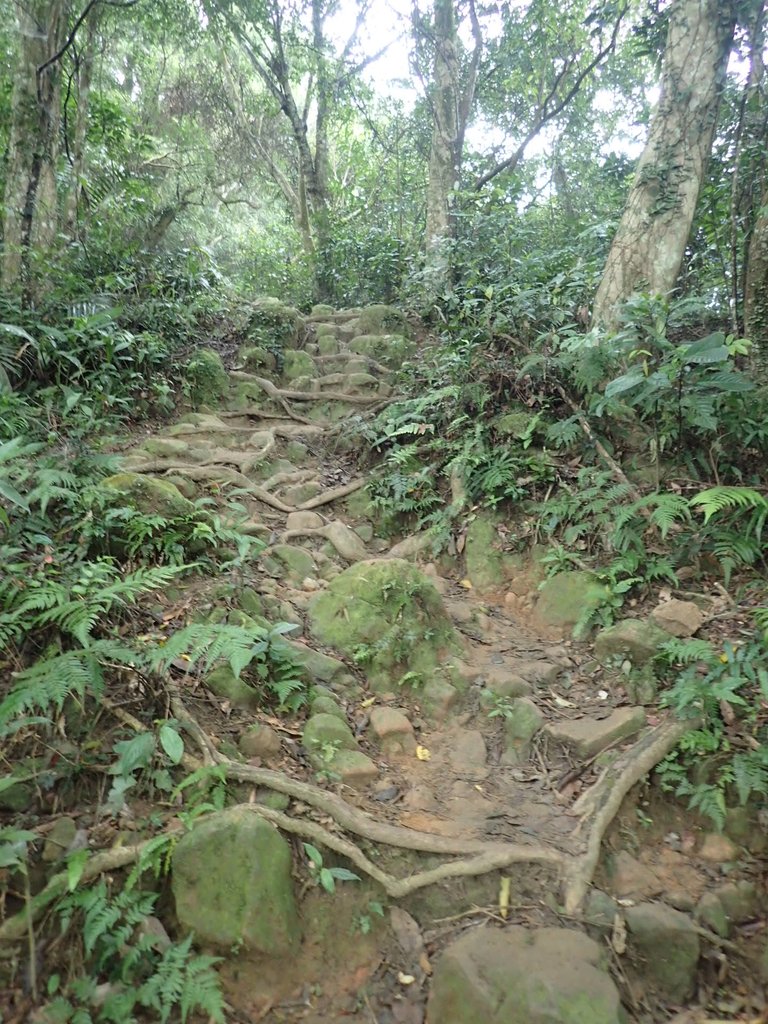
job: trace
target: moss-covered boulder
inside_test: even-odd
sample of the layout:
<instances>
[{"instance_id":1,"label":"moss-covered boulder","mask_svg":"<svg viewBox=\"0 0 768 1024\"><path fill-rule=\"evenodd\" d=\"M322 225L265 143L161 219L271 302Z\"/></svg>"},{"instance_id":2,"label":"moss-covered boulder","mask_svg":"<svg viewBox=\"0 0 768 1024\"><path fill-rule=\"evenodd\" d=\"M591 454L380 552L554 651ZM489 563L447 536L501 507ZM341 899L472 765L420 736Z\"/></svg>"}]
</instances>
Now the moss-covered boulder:
<instances>
[{"instance_id":1,"label":"moss-covered boulder","mask_svg":"<svg viewBox=\"0 0 768 1024\"><path fill-rule=\"evenodd\" d=\"M144 514L151 514L171 518L190 515L195 512L195 505L182 495L177 487L165 480L137 473L122 472L103 479L98 486L102 492L106 492L111 504L133 508Z\"/></svg>"},{"instance_id":2,"label":"moss-covered boulder","mask_svg":"<svg viewBox=\"0 0 768 1024\"><path fill-rule=\"evenodd\" d=\"M361 334L378 334L397 333L407 335L408 325L404 313L397 308L384 304L374 304L361 309L357 319L357 326Z\"/></svg>"},{"instance_id":3,"label":"moss-covered boulder","mask_svg":"<svg viewBox=\"0 0 768 1024\"><path fill-rule=\"evenodd\" d=\"M254 301L246 329L246 333L249 343L258 347L263 347L272 352L282 352L297 345L305 329L304 320L296 309L273 297L263 297Z\"/></svg>"},{"instance_id":4,"label":"moss-covered boulder","mask_svg":"<svg viewBox=\"0 0 768 1024\"><path fill-rule=\"evenodd\" d=\"M700 948L700 941L695 925L688 916L661 903L643 903L626 909L626 921L629 934L629 957L637 966L638 971L646 982L651 985L662 999L681 1005L694 993Z\"/></svg>"},{"instance_id":5,"label":"moss-covered boulder","mask_svg":"<svg viewBox=\"0 0 768 1024\"><path fill-rule=\"evenodd\" d=\"M145 440L141 447L150 455L162 458L172 458L181 459L188 455L189 449L189 444L179 439L167 437L152 437Z\"/></svg>"},{"instance_id":6,"label":"moss-covered boulder","mask_svg":"<svg viewBox=\"0 0 768 1024\"><path fill-rule=\"evenodd\" d=\"M361 561L334 577L326 590L312 598L309 605L310 628L314 636L350 656L366 671L370 684L374 689L387 690L402 683L423 686L445 671L443 664L447 653L459 644L439 594L429 579L410 563L396 559Z\"/></svg>"},{"instance_id":7,"label":"moss-covered boulder","mask_svg":"<svg viewBox=\"0 0 768 1024\"><path fill-rule=\"evenodd\" d=\"M480 592L493 590L508 584L521 569L521 558L502 551L501 540L497 531L498 521L497 517L480 513L470 522L467 528L464 554L466 575L476 590Z\"/></svg>"},{"instance_id":8,"label":"moss-covered boulder","mask_svg":"<svg viewBox=\"0 0 768 1024\"><path fill-rule=\"evenodd\" d=\"M312 358L308 353L298 350L290 350L285 352L282 372L287 381L292 381L301 378L313 378L316 374L316 369L315 364Z\"/></svg>"},{"instance_id":9,"label":"moss-covered boulder","mask_svg":"<svg viewBox=\"0 0 768 1024\"><path fill-rule=\"evenodd\" d=\"M392 368L398 368L404 359L411 354L412 347L403 335L397 334L360 334L349 341L348 347L351 352L373 358Z\"/></svg>"},{"instance_id":10,"label":"moss-covered boulder","mask_svg":"<svg viewBox=\"0 0 768 1024\"><path fill-rule=\"evenodd\" d=\"M276 369L277 361L275 354L262 346L251 345L241 347L238 354L238 358L242 368L248 372L256 374L260 374L266 371L271 373Z\"/></svg>"},{"instance_id":11,"label":"moss-covered boulder","mask_svg":"<svg viewBox=\"0 0 768 1024\"><path fill-rule=\"evenodd\" d=\"M629 660L634 668L641 668L651 662L665 643L669 641L669 634L653 622L630 618L616 623L600 632L595 639L594 648L595 656L602 662Z\"/></svg>"},{"instance_id":12,"label":"moss-covered boulder","mask_svg":"<svg viewBox=\"0 0 768 1024\"><path fill-rule=\"evenodd\" d=\"M467 1024L478 1020L486 1024L619 1024L624 1019L618 991L608 973L601 968L601 949L597 943L579 931L555 928L530 930L517 926L510 926L502 930L487 928L474 929L447 947L436 965L427 1008L426 1024Z\"/></svg>"},{"instance_id":13,"label":"moss-covered boulder","mask_svg":"<svg viewBox=\"0 0 768 1024\"><path fill-rule=\"evenodd\" d=\"M193 931L198 941L212 944L226 950L239 943L251 950L270 956L283 956L297 949L300 937L299 921L293 888L291 848L276 828L248 809L237 807L208 816L181 838L174 849L172 861L172 887L179 923L183 929Z\"/></svg>"},{"instance_id":14,"label":"moss-covered boulder","mask_svg":"<svg viewBox=\"0 0 768 1024\"><path fill-rule=\"evenodd\" d=\"M229 378L219 354L213 350L203 348L194 353L188 361L184 370L184 388L193 407L206 406L215 406L227 393L229 386Z\"/></svg>"},{"instance_id":15,"label":"moss-covered boulder","mask_svg":"<svg viewBox=\"0 0 768 1024\"><path fill-rule=\"evenodd\" d=\"M339 715L321 712L313 715L307 722L303 732L303 745L314 768L330 768L336 754L341 750L358 751L358 745L347 722Z\"/></svg>"},{"instance_id":16,"label":"moss-covered boulder","mask_svg":"<svg viewBox=\"0 0 768 1024\"><path fill-rule=\"evenodd\" d=\"M565 571L557 574L544 582L539 591L539 597L535 609L535 618L541 627L568 634L590 612L596 610L606 599L606 587L590 573L582 571Z\"/></svg>"}]
</instances>

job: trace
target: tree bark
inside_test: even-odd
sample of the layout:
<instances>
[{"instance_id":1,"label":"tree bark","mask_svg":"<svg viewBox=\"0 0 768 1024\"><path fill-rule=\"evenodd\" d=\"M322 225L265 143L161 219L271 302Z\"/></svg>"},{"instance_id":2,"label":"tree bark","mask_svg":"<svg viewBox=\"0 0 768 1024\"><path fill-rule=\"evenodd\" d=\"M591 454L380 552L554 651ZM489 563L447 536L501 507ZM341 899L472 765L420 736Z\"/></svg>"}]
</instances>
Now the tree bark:
<instances>
[{"instance_id":1,"label":"tree bark","mask_svg":"<svg viewBox=\"0 0 768 1024\"><path fill-rule=\"evenodd\" d=\"M679 274L711 148L735 23L735 3L718 0L674 0L663 63L660 100L651 122L649 137L595 297L592 324L611 330L617 327L620 305L639 290L666 296L672 292Z\"/></svg>"},{"instance_id":2,"label":"tree bark","mask_svg":"<svg viewBox=\"0 0 768 1024\"><path fill-rule=\"evenodd\" d=\"M756 346L758 356L764 369L768 358L768 189L762 197L762 206L753 228L749 246L744 302L745 334Z\"/></svg>"},{"instance_id":3,"label":"tree bark","mask_svg":"<svg viewBox=\"0 0 768 1024\"><path fill-rule=\"evenodd\" d=\"M70 181L64 204L63 229L66 235L73 240L77 237L78 211L83 190L83 180L85 171L86 143L97 24L97 13L94 8L88 19L87 34L82 50L77 57L74 79L76 84L77 94L75 123L69 155L71 160Z\"/></svg>"},{"instance_id":4,"label":"tree bark","mask_svg":"<svg viewBox=\"0 0 768 1024\"><path fill-rule=\"evenodd\" d=\"M454 237L454 203L463 154L465 133L474 100L478 70L483 41L474 5L469 4L474 42L474 49L466 76L462 75L454 0L434 0L434 84L431 104L433 125L429 159L425 240L427 263L443 264L445 243Z\"/></svg>"},{"instance_id":5,"label":"tree bark","mask_svg":"<svg viewBox=\"0 0 768 1024\"><path fill-rule=\"evenodd\" d=\"M8 148L3 223L3 251L0 278L3 289L22 287L29 298L35 290L30 265L31 254L43 257L50 252L56 237L58 225L58 210L56 180L56 163L59 151L60 115L60 73L58 61L43 67L57 54L64 40L66 28L66 0L27 0L16 4L20 41L12 95L12 120Z\"/></svg>"}]
</instances>

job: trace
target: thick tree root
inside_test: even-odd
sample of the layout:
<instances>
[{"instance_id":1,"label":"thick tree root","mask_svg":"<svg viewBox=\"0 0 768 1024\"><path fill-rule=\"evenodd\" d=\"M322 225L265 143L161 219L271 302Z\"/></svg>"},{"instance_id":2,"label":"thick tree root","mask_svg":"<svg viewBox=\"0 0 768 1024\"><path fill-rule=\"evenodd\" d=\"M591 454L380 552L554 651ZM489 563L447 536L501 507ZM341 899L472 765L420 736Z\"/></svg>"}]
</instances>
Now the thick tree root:
<instances>
[{"instance_id":1,"label":"thick tree root","mask_svg":"<svg viewBox=\"0 0 768 1024\"><path fill-rule=\"evenodd\" d=\"M333 391L319 392L307 392L277 388L270 380L239 371L233 371L229 374L235 379L253 383L259 386L272 398L279 400L287 400L303 402L330 401L338 401L350 404L372 405L381 401L380 396L364 396Z\"/></svg>"},{"instance_id":2,"label":"thick tree root","mask_svg":"<svg viewBox=\"0 0 768 1024\"><path fill-rule=\"evenodd\" d=\"M585 852L571 861L565 869L563 883L565 913L573 915L580 909L593 878L599 859L603 837L618 812L627 792L671 752L685 733L696 727L697 721L672 719L658 726L645 735L615 762L604 770L598 781L580 797L572 811L583 817L573 836L577 835L589 821L589 830Z\"/></svg>"},{"instance_id":3,"label":"thick tree root","mask_svg":"<svg viewBox=\"0 0 768 1024\"><path fill-rule=\"evenodd\" d=\"M345 352L341 353L322 355L317 355L312 357L316 363L339 361L364 360L370 368L374 369L383 376L389 376L392 372L390 368L379 362L371 356L361 354Z\"/></svg>"}]
</instances>

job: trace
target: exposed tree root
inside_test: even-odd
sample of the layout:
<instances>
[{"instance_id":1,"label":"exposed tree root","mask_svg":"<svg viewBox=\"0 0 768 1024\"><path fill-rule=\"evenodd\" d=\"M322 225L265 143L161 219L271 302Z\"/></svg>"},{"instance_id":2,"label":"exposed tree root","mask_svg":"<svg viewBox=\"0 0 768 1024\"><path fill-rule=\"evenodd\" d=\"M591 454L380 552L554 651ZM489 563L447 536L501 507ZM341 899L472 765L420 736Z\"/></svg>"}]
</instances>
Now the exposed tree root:
<instances>
[{"instance_id":1,"label":"exposed tree root","mask_svg":"<svg viewBox=\"0 0 768 1024\"><path fill-rule=\"evenodd\" d=\"M685 733L696 727L697 721L672 719L651 730L602 773L596 783L579 798L573 808L574 813L581 815L582 819L574 834L577 835L589 820L589 830L585 852L568 863L564 872L563 889L565 912L574 915L580 908L590 886L598 863L603 837L619 810L623 800L632 787L670 753Z\"/></svg>"},{"instance_id":2,"label":"exposed tree root","mask_svg":"<svg viewBox=\"0 0 768 1024\"><path fill-rule=\"evenodd\" d=\"M297 506L296 511L311 510L339 499L357 491L365 486L367 482L365 478L361 478L344 485L340 486L331 490Z\"/></svg>"},{"instance_id":3,"label":"exposed tree root","mask_svg":"<svg viewBox=\"0 0 768 1024\"><path fill-rule=\"evenodd\" d=\"M281 472L275 474L264 481L262 486L268 491L272 491L276 488L289 484L294 484L307 482L316 479L316 474L310 470L300 470L292 472Z\"/></svg>"},{"instance_id":4,"label":"exposed tree root","mask_svg":"<svg viewBox=\"0 0 768 1024\"><path fill-rule=\"evenodd\" d=\"M278 400L285 400L310 402L321 401L338 401L350 404L370 405L381 401L378 396L369 397L333 391L319 392L307 392L277 388L272 382L265 378L258 377L241 371L232 371L230 375L236 379L256 384L264 390L269 396Z\"/></svg>"},{"instance_id":5,"label":"exposed tree root","mask_svg":"<svg viewBox=\"0 0 768 1024\"><path fill-rule=\"evenodd\" d=\"M391 375L392 370L372 357L367 355L345 352L347 353L341 353L322 355L317 355L312 357L315 362L347 361L356 360L364 360L368 366L385 376Z\"/></svg>"},{"instance_id":6,"label":"exposed tree root","mask_svg":"<svg viewBox=\"0 0 768 1024\"><path fill-rule=\"evenodd\" d=\"M293 438L297 436L322 434L329 429L333 429L334 425L307 419L291 412L288 416L276 413L266 413L259 409L247 408L240 411L218 412L217 416L222 419L251 418L269 418L273 420L283 420L287 419L303 425L307 428L303 430L284 422L282 426L275 424L271 426L277 436L288 438ZM231 427L231 431L249 431L253 428L243 427Z\"/></svg>"}]
</instances>

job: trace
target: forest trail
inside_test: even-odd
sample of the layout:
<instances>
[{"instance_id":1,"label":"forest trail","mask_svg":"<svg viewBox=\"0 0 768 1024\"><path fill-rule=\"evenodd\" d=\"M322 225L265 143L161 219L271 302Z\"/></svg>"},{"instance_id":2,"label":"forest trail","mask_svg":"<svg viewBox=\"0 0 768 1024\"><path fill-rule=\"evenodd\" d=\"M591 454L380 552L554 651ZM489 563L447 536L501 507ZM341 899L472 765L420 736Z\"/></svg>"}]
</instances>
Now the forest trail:
<instances>
[{"instance_id":1,"label":"forest trail","mask_svg":"<svg viewBox=\"0 0 768 1024\"><path fill-rule=\"evenodd\" d=\"M622 688L610 685L589 652L568 640L549 638L511 610L531 605L520 588L510 600L502 587L481 592L467 576L461 555L432 561L421 536L392 541L379 536L357 460L360 421L393 400L392 367L400 360L399 335L361 333L357 313L329 312L311 316L301 347L286 351L280 374L273 354L255 348L230 369L230 393L219 408L190 414L124 453L123 470L175 484L185 495L214 497L224 518L232 515L232 497L248 511L244 529L267 545L249 569L248 601L209 578L167 595L160 617L170 626L202 612L247 625L249 615L293 623L292 648L316 685L306 723L254 709L241 684L219 671L204 681L185 675L179 688L184 705L219 751L238 744L249 766L241 776L258 802L270 772L337 796L364 824L357 836L401 851L376 862L390 881L389 897L412 897L414 918L400 909L389 912L387 935L334 937L330 945L309 940L289 964L240 961L222 968L236 1020L423 1022L434 954L469 925L492 920L535 926L570 924L586 915L620 954L622 922L589 896L602 845L628 791L675 745L681 724L629 702ZM656 808L653 826L631 808L619 870L603 885L626 905L664 895L671 907L688 911L718 879L717 855L699 857L673 811ZM335 805L315 806L309 789L283 804L273 821L307 818L340 835ZM375 619L402 580L406 596L382 633ZM327 896L318 913L343 915L351 885ZM368 590L379 572L387 573L381 608ZM434 674L409 671L430 647ZM327 642L345 619L350 629L349 643ZM639 1008L653 998L648 987L629 987ZM319 613L323 593L336 602L331 615ZM422 586L435 595L436 605L425 610ZM386 645L412 644L387 660ZM367 605L368 621L355 619L360 604ZM497 868L512 878L500 888Z\"/></svg>"}]
</instances>

